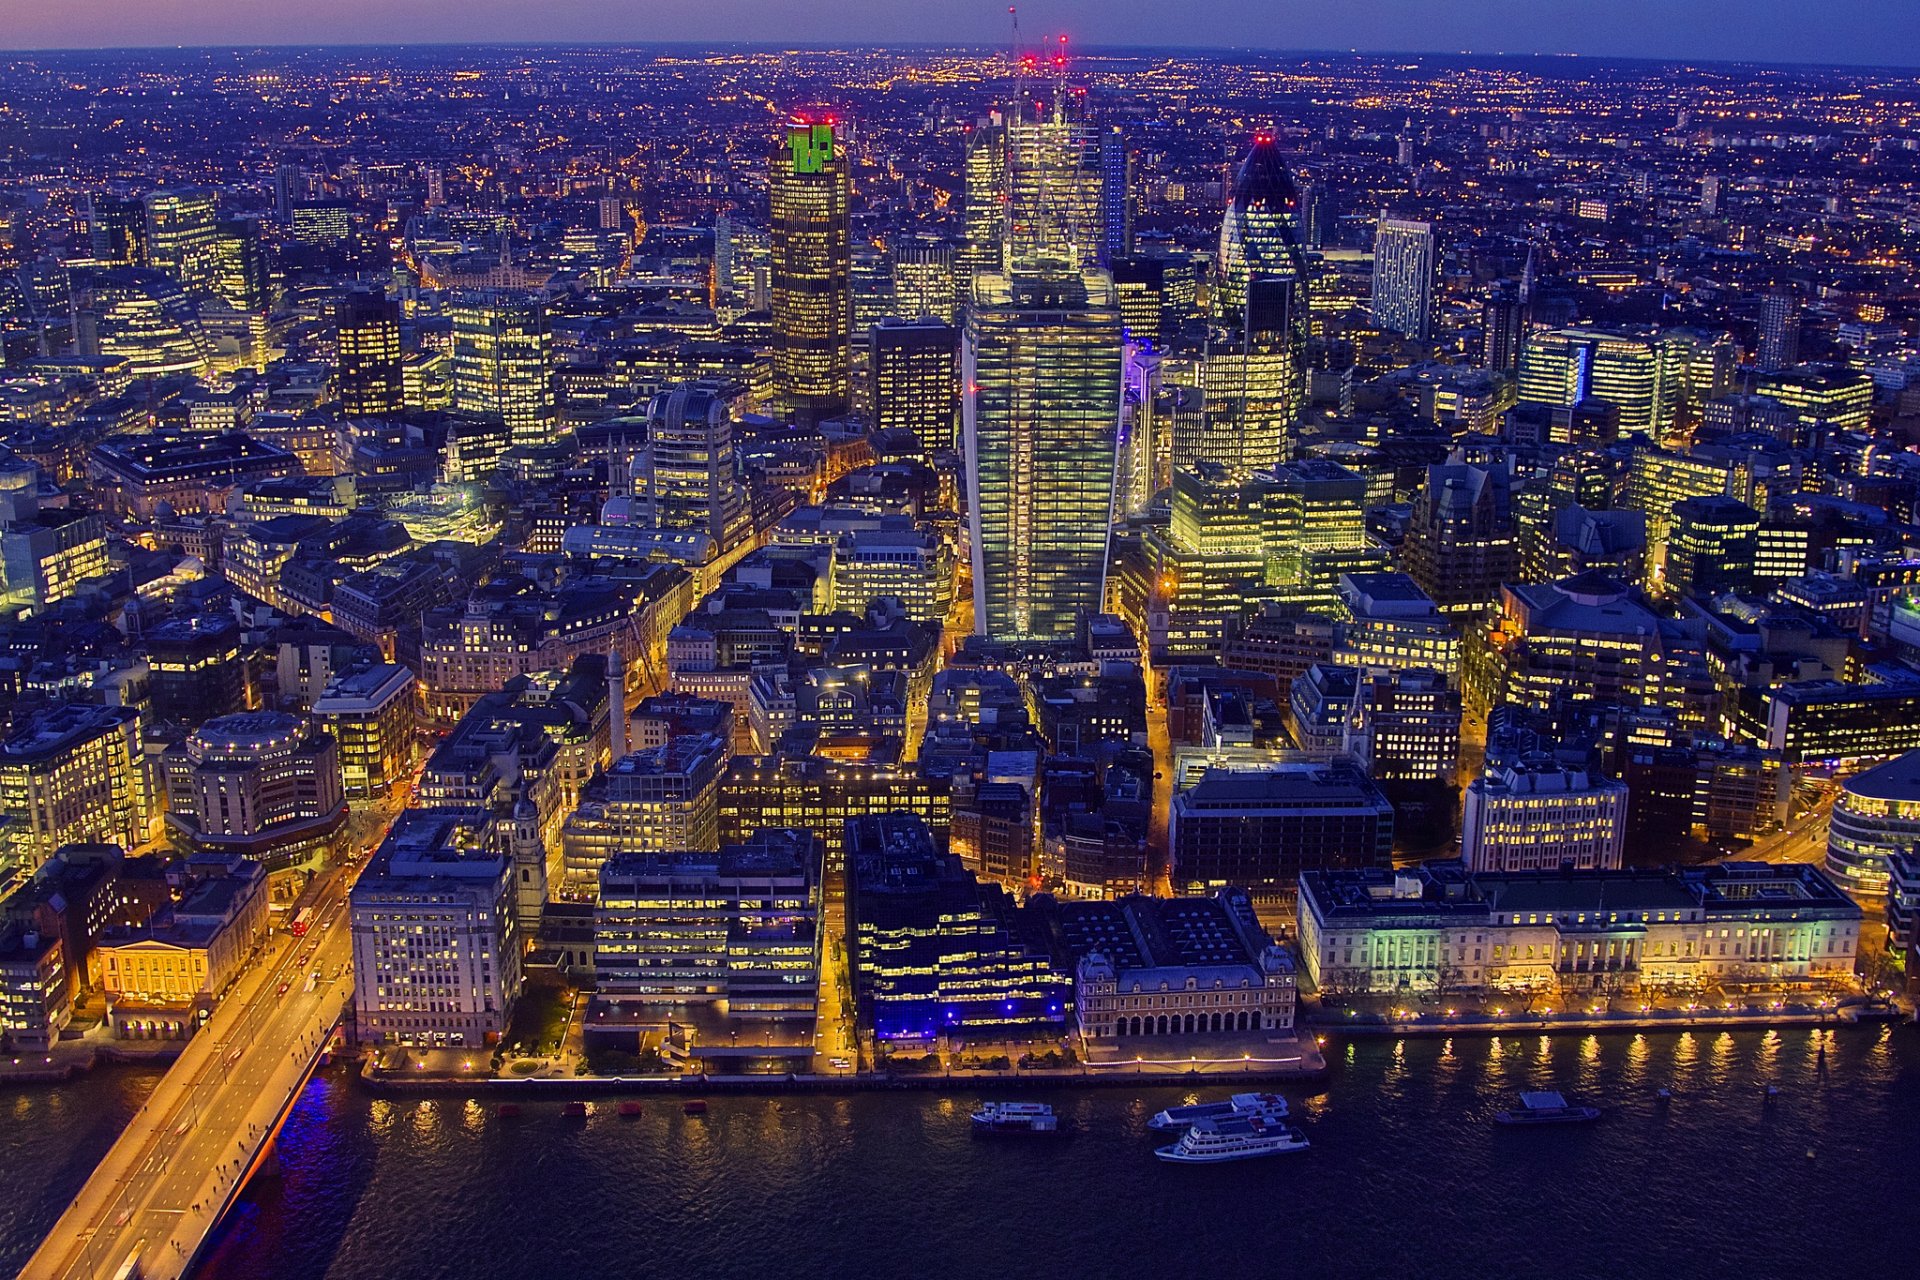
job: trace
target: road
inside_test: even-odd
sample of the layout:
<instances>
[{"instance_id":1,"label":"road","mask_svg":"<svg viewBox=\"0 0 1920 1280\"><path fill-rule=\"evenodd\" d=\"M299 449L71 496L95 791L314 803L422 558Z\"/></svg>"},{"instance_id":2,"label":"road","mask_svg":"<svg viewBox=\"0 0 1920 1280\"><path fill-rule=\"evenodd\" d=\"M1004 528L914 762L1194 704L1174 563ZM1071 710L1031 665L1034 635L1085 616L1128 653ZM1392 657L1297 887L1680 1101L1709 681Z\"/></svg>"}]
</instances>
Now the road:
<instances>
[{"instance_id":1,"label":"road","mask_svg":"<svg viewBox=\"0 0 1920 1280\"><path fill-rule=\"evenodd\" d=\"M272 1130L291 1092L299 1087L321 1039L337 1021L351 988L350 934L344 909L351 876L338 869L322 876L313 899L315 922L305 939L276 932L174 1063L22 1272L20 1280L82 1280L114 1276L129 1258L139 1255L143 1280L181 1275ZM308 991L308 976L317 970L323 978Z\"/></svg>"},{"instance_id":2,"label":"road","mask_svg":"<svg viewBox=\"0 0 1920 1280\"><path fill-rule=\"evenodd\" d=\"M1791 862L1824 866L1828 839L1828 826L1836 791L1828 789L1806 814L1794 818L1780 831L1756 841L1751 846L1737 851L1724 860L1744 861Z\"/></svg>"}]
</instances>

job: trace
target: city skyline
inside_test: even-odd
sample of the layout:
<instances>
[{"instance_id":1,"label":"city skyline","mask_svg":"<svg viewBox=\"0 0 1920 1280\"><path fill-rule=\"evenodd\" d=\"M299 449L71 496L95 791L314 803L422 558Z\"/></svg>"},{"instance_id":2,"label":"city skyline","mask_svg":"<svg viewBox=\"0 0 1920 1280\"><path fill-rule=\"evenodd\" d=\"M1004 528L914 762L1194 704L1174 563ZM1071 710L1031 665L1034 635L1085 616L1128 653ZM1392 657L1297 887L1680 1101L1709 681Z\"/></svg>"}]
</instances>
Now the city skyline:
<instances>
[{"instance_id":1,"label":"city skyline","mask_svg":"<svg viewBox=\"0 0 1920 1280\"><path fill-rule=\"evenodd\" d=\"M1393 1275L1412 1246L1436 1280L1526 1268L1643 1280L1704 1247L1707 1279L1804 1271L1815 1254L1898 1275L1899 1234L1836 1228L1897 1219L1919 1094L1920 870L1920 71L1100 47L1168 32L1133 0L1023 10L1017 56L988 30L1006 11L716 2L704 26L672 0L648 33L854 34L858 46L566 44L587 11L562 0L532 43L0 55L0 1088L0 1272L31 1280L372 1280L396 1274L613 1277L632 1264L714 1278L896 1273L912 1240L959 1274L1183 1275L1251 1239L1311 1274ZM1531 26L1508 4L1355 0L1350 21L1608 41L1635 15L1685 10L1646 39L1686 42L1727 5L1537 3ZM536 14L420 2L382 15L347 0L331 30L504 39ZM1283 1198L1170 1167L1306 1152ZM1246 27L1273 41L1326 34L1333 11L1293 5ZM1784 39L1779 0L1755 0L1711 36ZM298 27L290 4L268 0L220 36ZM1496 1164L1546 1189L1530 1217L1485 1176ZM1797 1206L1785 1232L1739 1230L1754 1204ZM968 1137L1045 1141L1079 1135L1046 1162ZM1504 1132L1607 1118L1590 1142ZM1713 1162L1741 1171L1732 1193L1689 1194ZM168 0L161 27L233 8ZM872 43L953 29L967 46ZM1442 1206L1431 1242L1406 1205Z\"/></svg>"},{"instance_id":2,"label":"city skyline","mask_svg":"<svg viewBox=\"0 0 1920 1280\"><path fill-rule=\"evenodd\" d=\"M1155 5L1144 0L1057 0L1021 8L1026 39L1063 31L1082 47L1487 56L1570 56L1667 61L1906 67L1920 64L1920 11L1903 0L1841 0L1816 10L1787 0L1694 0L1678 8L1664 0L1568 0L1543 6L1518 0L1362 0L1346 6L1296 5L1277 16L1259 0L1231 0L1199 7ZM1007 43L1007 15L998 4L940 5L934 12L873 0L831 5L760 0L717 0L609 7L580 0L557 0L535 12L508 0L407 0L400 4L342 0L319 10L289 3L243 4L235 0L183 0L154 12L132 12L107 0L79 0L11 15L0 50L15 52L183 47L542 44L693 44L809 47L913 45L990 46Z\"/></svg>"}]
</instances>

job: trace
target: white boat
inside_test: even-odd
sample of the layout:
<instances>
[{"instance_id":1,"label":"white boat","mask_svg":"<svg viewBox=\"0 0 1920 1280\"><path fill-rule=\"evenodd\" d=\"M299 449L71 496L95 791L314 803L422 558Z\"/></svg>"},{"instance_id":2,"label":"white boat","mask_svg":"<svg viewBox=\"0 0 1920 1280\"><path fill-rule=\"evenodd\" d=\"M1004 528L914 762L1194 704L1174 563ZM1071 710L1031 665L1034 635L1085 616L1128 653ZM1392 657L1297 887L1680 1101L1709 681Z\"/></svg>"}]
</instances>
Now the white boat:
<instances>
[{"instance_id":1,"label":"white boat","mask_svg":"<svg viewBox=\"0 0 1920 1280\"><path fill-rule=\"evenodd\" d=\"M1177 1143L1156 1149L1155 1156L1164 1161L1184 1163L1213 1163L1239 1160L1305 1150L1311 1145L1299 1131L1283 1125L1270 1124L1251 1117L1233 1116L1222 1119L1206 1119L1193 1124Z\"/></svg>"},{"instance_id":2,"label":"white boat","mask_svg":"<svg viewBox=\"0 0 1920 1280\"><path fill-rule=\"evenodd\" d=\"M1238 1093L1226 1100L1207 1102L1165 1109L1155 1114L1147 1123L1151 1130L1180 1132L1203 1120L1219 1120L1236 1117L1256 1118L1268 1124L1274 1124L1289 1117L1288 1103L1280 1095L1269 1093Z\"/></svg>"},{"instance_id":3,"label":"white boat","mask_svg":"<svg viewBox=\"0 0 1920 1280\"><path fill-rule=\"evenodd\" d=\"M1059 1120L1052 1107L1046 1104L1001 1102L985 1102L969 1115L975 1135L1028 1134L1053 1134L1059 1132Z\"/></svg>"}]
</instances>

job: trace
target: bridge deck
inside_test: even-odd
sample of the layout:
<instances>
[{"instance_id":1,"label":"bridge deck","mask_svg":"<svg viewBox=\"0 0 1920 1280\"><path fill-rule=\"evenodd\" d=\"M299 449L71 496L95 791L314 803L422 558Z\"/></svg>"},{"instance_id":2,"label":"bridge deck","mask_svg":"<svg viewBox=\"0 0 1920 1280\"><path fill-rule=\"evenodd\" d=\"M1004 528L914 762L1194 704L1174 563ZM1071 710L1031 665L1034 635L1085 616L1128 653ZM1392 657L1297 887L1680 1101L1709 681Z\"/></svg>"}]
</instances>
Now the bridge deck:
<instances>
[{"instance_id":1,"label":"bridge deck","mask_svg":"<svg viewBox=\"0 0 1920 1280\"><path fill-rule=\"evenodd\" d=\"M205 1027L190 1041L23 1270L20 1280L86 1280L114 1276L129 1259L138 1255L140 1280L174 1280L185 1273L276 1132L334 1028L351 989L350 937L345 914L346 878L336 872L325 881L316 899L313 928L305 938L275 935L229 992ZM309 992L309 975L317 970L322 978Z\"/></svg>"}]
</instances>

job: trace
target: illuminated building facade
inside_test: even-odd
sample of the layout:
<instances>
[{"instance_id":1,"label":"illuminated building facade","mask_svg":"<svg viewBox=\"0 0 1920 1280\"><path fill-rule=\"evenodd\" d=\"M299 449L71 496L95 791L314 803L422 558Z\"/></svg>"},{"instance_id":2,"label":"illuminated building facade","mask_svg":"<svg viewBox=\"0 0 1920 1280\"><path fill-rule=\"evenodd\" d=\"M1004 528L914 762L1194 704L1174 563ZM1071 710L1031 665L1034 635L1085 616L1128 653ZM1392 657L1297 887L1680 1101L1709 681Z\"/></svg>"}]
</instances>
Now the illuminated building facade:
<instances>
[{"instance_id":1,"label":"illuminated building facade","mask_svg":"<svg viewBox=\"0 0 1920 1280\"><path fill-rule=\"evenodd\" d=\"M721 839L736 844L762 828L791 827L815 831L824 837L829 863L837 866L845 851L844 837L850 821L892 813L913 814L943 846L950 830L951 788L947 778L931 776L914 764L830 759L796 755L736 756L729 761L721 782L719 808Z\"/></svg>"},{"instance_id":2,"label":"illuminated building facade","mask_svg":"<svg viewBox=\"0 0 1920 1280\"><path fill-rule=\"evenodd\" d=\"M686 1015L689 1007L709 1006L734 1025L766 1019L812 1023L816 1010L821 944L819 925L823 844L810 830L768 830L714 852L622 852L601 866L594 916L596 992L603 998Z\"/></svg>"},{"instance_id":3,"label":"illuminated building facade","mask_svg":"<svg viewBox=\"0 0 1920 1280\"><path fill-rule=\"evenodd\" d=\"M959 333L951 325L931 319L903 320L888 318L867 332L869 375L872 389L871 424L875 432L908 430L929 450L949 448L955 441L959 388Z\"/></svg>"},{"instance_id":4,"label":"illuminated building facade","mask_svg":"<svg viewBox=\"0 0 1920 1280\"><path fill-rule=\"evenodd\" d=\"M350 418L396 415L406 407L398 304L381 296L351 292L336 305L335 316L338 367L336 388L342 414Z\"/></svg>"},{"instance_id":5,"label":"illuminated building facade","mask_svg":"<svg viewBox=\"0 0 1920 1280\"><path fill-rule=\"evenodd\" d=\"M650 528L698 530L710 537L717 554L734 549L750 535L752 518L746 490L740 479L731 427L745 389L735 384L690 382L655 396L648 409L648 442L632 464L632 518L636 524Z\"/></svg>"},{"instance_id":6,"label":"illuminated building facade","mask_svg":"<svg viewBox=\"0 0 1920 1280\"><path fill-rule=\"evenodd\" d=\"M1057 1034L1067 1026L1072 1004L1072 980L1056 968L1042 926L1000 886L980 884L954 854L939 852L930 829L914 815L889 814L849 821L846 836L848 949L860 1018L881 1044L925 1045L965 1035Z\"/></svg>"},{"instance_id":7,"label":"illuminated building facade","mask_svg":"<svg viewBox=\"0 0 1920 1280\"><path fill-rule=\"evenodd\" d=\"M997 639L1045 639L1071 636L1077 614L1101 612L1121 405L1122 353L1119 315L1104 273L1049 270L976 276L974 304L968 313L962 364L964 441L971 522L976 628Z\"/></svg>"},{"instance_id":8,"label":"illuminated building facade","mask_svg":"<svg viewBox=\"0 0 1920 1280\"><path fill-rule=\"evenodd\" d=\"M0 859L31 868L39 866L64 845L76 843L112 843L130 849L147 843L155 805L141 739L140 714L132 708L64 702L16 718L14 732L0 744L0 813L5 819Z\"/></svg>"},{"instance_id":9,"label":"illuminated building facade","mask_svg":"<svg viewBox=\"0 0 1920 1280\"><path fill-rule=\"evenodd\" d=\"M411 810L403 813L350 892L357 1034L364 1043L429 1048L482 1048L504 1032L522 985L522 935L513 905L514 860L506 854L486 851L478 831L459 815Z\"/></svg>"},{"instance_id":10,"label":"illuminated building facade","mask_svg":"<svg viewBox=\"0 0 1920 1280\"><path fill-rule=\"evenodd\" d=\"M720 849L719 808L720 781L728 758L728 744L711 733L676 736L663 746L635 752L613 762L588 789L561 829L562 855L566 895L589 901L596 890L601 865L619 852L688 852Z\"/></svg>"},{"instance_id":11,"label":"illuminated building facade","mask_svg":"<svg viewBox=\"0 0 1920 1280\"><path fill-rule=\"evenodd\" d=\"M1542 760L1526 760L1473 780L1465 792L1461 856L1471 872L1552 871L1566 866L1579 870L1614 869L1621 865L1629 792L1623 783Z\"/></svg>"},{"instance_id":12,"label":"illuminated building facade","mask_svg":"<svg viewBox=\"0 0 1920 1280\"><path fill-rule=\"evenodd\" d=\"M168 801L167 824L196 848L212 852L235 853L275 867L289 865L322 848L346 819L337 743L329 734L314 731L302 718L282 711L241 712L211 720L164 752L159 763Z\"/></svg>"},{"instance_id":13,"label":"illuminated building facade","mask_svg":"<svg viewBox=\"0 0 1920 1280\"><path fill-rule=\"evenodd\" d=\"M1473 874L1456 861L1395 870L1309 872L1300 879L1299 946L1304 968L1321 991L1337 994L1486 991L1614 994L1641 991L1697 992L1712 987L1745 986L1760 989L1851 979L1862 911L1816 868L1798 864L1730 863L1676 871L1580 870Z\"/></svg>"},{"instance_id":14,"label":"illuminated building facade","mask_svg":"<svg viewBox=\"0 0 1920 1280\"><path fill-rule=\"evenodd\" d=\"M1688 498L1673 505L1666 557L1664 580L1668 589L1680 596L1705 600L1721 592L1747 590L1754 584L1760 514L1744 504L1730 498Z\"/></svg>"},{"instance_id":15,"label":"illuminated building facade","mask_svg":"<svg viewBox=\"0 0 1920 1280\"><path fill-rule=\"evenodd\" d=\"M219 235L217 200L213 192L202 188L159 189L145 195L146 226L144 247L146 264L168 275L190 296L214 295L218 275L217 246Z\"/></svg>"},{"instance_id":16,"label":"illuminated building facade","mask_svg":"<svg viewBox=\"0 0 1920 1280\"><path fill-rule=\"evenodd\" d=\"M188 864L190 880L179 902L162 908L140 926L107 928L100 934L87 961L92 985L105 996L111 1025L120 1039L174 1039L189 1035L201 1025L265 937L269 926L267 872L257 863L237 859L192 859Z\"/></svg>"},{"instance_id":17,"label":"illuminated building facade","mask_svg":"<svg viewBox=\"0 0 1920 1280\"><path fill-rule=\"evenodd\" d=\"M1437 266L1437 243L1432 223L1391 218L1383 211L1376 227L1371 308L1374 319L1381 327L1422 343L1431 336L1433 320L1433 288Z\"/></svg>"},{"instance_id":18,"label":"illuminated building facade","mask_svg":"<svg viewBox=\"0 0 1920 1280\"><path fill-rule=\"evenodd\" d=\"M1888 892L1892 856L1920 848L1920 752L1916 750L1844 781L1832 807L1826 858L1827 871L1853 892L1878 896Z\"/></svg>"},{"instance_id":19,"label":"illuminated building facade","mask_svg":"<svg viewBox=\"0 0 1920 1280\"><path fill-rule=\"evenodd\" d=\"M508 427L514 445L538 446L552 441L557 429L550 327L545 300L534 296L517 296L503 292L481 292L459 295L452 307L452 407L457 411L501 421Z\"/></svg>"},{"instance_id":20,"label":"illuminated building facade","mask_svg":"<svg viewBox=\"0 0 1920 1280\"><path fill-rule=\"evenodd\" d=\"M839 415L849 409L852 360L852 263L848 159L833 118L818 121L799 119L789 125L772 158L770 170L771 294L774 347L774 390L782 406L801 423L811 425Z\"/></svg>"},{"instance_id":21,"label":"illuminated building facade","mask_svg":"<svg viewBox=\"0 0 1920 1280\"><path fill-rule=\"evenodd\" d=\"M396 664L378 664L353 673L334 677L311 708L315 719L336 741L344 794L354 800L377 800L389 795L389 789L398 784L412 758L417 699L412 670Z\"/></svg>"},{"instance_id":22,"label":"illuminated building facade","mask_svg":"<svg viewBox=\"0 0 1920 1280\"><path fill-rule=\"evenodd\" d=\"M1076 965L1075 1016L1082 1034L1092 1042L1113 1044L1153 1037L1244 1032L1285 1035L1293 1028L1296 1000L1294 961L1261 927L1247 894L1228 888L1205 897L1165 899L1132 895L1111 902L1062 904L1056 929Z\"/></svg>"}]
</instances>

